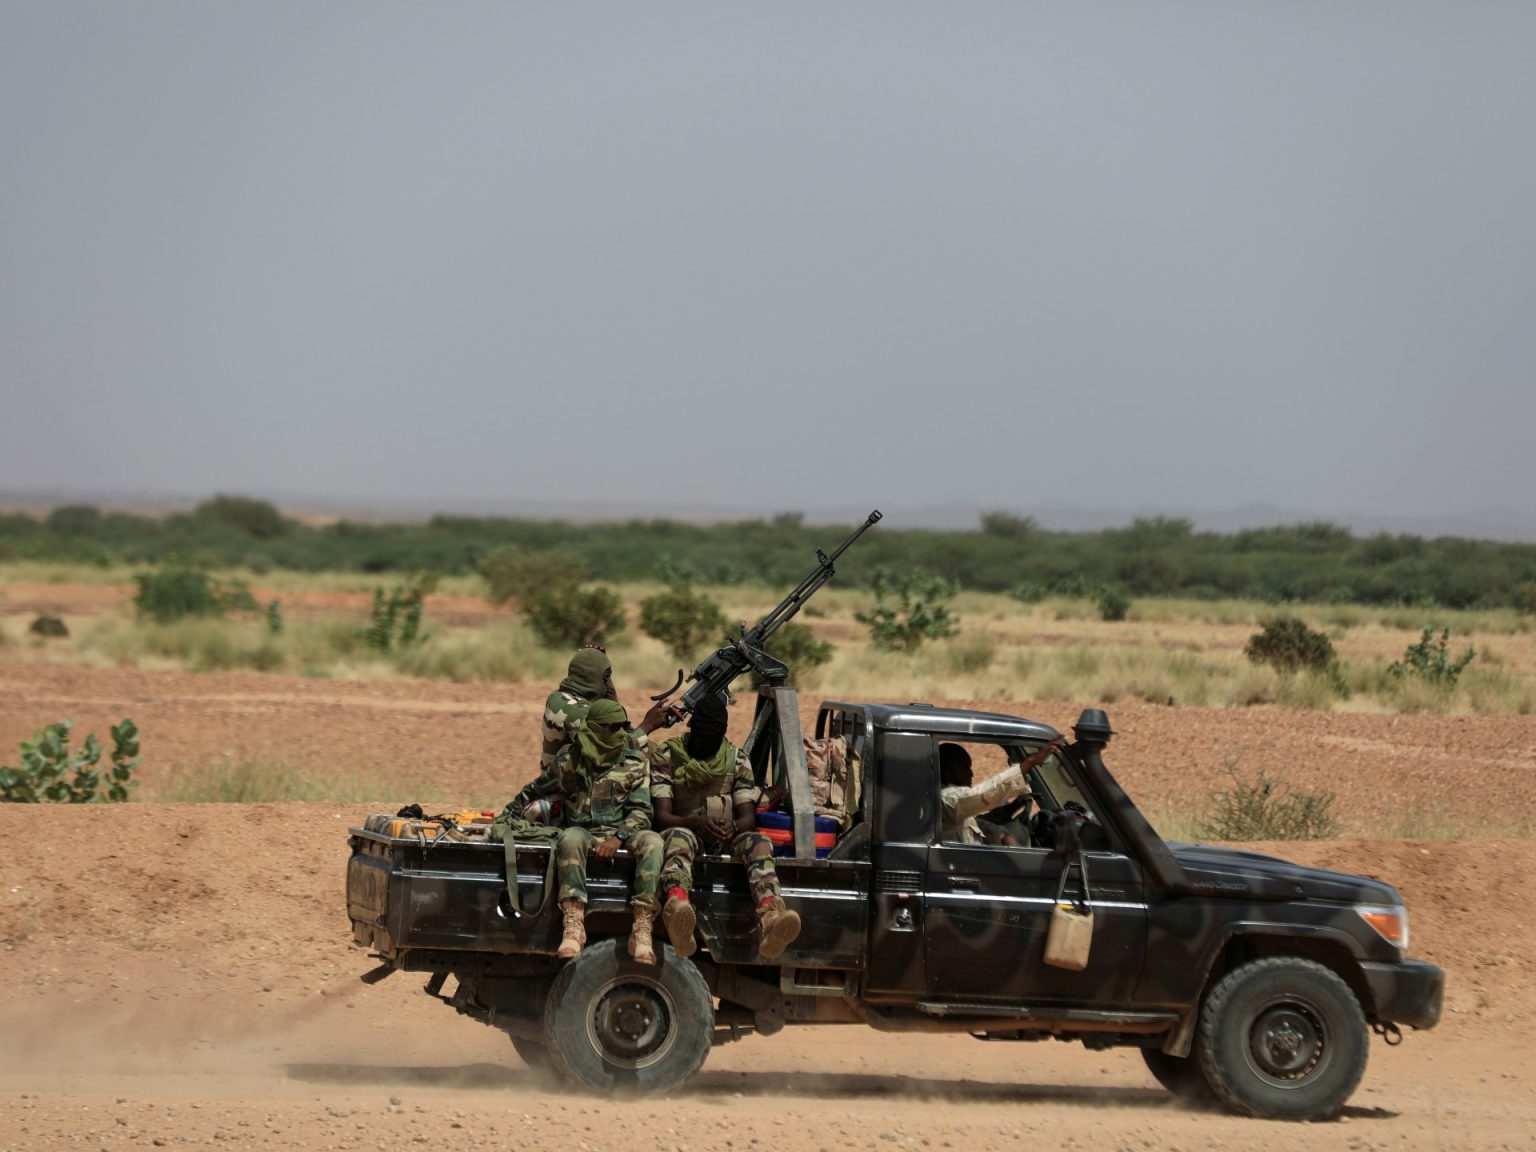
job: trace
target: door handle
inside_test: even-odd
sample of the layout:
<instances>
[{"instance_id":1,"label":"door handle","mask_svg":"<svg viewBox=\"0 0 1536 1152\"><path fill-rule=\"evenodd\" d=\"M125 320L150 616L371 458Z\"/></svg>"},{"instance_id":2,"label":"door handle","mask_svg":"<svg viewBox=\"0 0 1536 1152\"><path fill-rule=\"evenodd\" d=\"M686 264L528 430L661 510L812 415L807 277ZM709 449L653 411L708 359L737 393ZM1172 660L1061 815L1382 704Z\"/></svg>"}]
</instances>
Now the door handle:
<instances>
[{"instance_id":1,"label":"door handle","mask_svg":"<svg viewBox=\"0 0 1536 1152\"><path fill-rule=\"evenodd\" d=\"M979 890L980 884L979 878L963 876L951 876L950 879L951 888L961 888L975 890Z\"/></svg>"}]
</instances>

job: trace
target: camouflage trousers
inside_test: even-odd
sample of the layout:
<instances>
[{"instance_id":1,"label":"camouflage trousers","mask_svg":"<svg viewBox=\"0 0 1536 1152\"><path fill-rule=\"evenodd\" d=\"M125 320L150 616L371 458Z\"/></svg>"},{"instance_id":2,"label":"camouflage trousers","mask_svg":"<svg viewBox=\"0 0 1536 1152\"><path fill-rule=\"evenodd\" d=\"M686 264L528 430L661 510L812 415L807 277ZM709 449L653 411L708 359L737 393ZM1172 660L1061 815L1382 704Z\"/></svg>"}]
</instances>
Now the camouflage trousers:
<instances>
[{"instance_id":1,"label":"camouflage trousers","mask_svg":"<svg viewBox=\"0 0 1536 1152\"><path fill-rule=\"evenodd\" d=\"M759 905L765 900L780 896L780 886L771 854L771 843L765 835L755 831L744 831L736 834L730 842L730 852L733 859L747 869L749 885L754 905ZM700 851L700 842L696 833L684 828L672 828L665 831L665 855L661 873L661 888L664 893L675 887L691 892L693 864ZM764 847L761 855L753 855L759 843Z\"/></svg>"},{"instance_id":2,"label":"camouflage trousers","mask_svg":"<svg viewBox=\"0 0 1536 1152\"><path fill-rule=\"evenodd\" d=\"M587 899L586 880L586 860L589 853L608 833L600 838L584 827L568 827L561 832L555 848L559 900L575 899L585 903ZM625 850L635 859L633 902L636 907L658 908L657 892L664 851L662 836L649 830L635 833L625 842Z\"/></svg>"}]
</instances>

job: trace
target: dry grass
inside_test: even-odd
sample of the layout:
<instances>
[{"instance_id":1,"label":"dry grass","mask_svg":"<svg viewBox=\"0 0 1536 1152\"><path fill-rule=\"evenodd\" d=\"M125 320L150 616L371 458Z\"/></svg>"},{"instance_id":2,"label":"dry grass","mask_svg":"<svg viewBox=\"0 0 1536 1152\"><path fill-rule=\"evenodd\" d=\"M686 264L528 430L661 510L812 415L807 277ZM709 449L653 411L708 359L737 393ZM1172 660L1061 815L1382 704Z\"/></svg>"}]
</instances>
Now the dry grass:
<instances>
[{"instance_id":1,"label":"dry grass","mask_svg":"<svg viewBox=\"0 0 1536 1152\"><path fill-rule=\"evenodd\" d=\"M1283 674L1249 663L1241 649L1276 608L1240 601L1143 600L1134 602L1126 622L1104 623L1089 602L1052 598L1031 605L983 593L962 593L953 603L962 633L909 654L875 651L852 616L870 602L862 590L832 587L821 591L801 618L835 647L835 656L810 684L837 684L838 692L884 698L1009 699L1110 704L1127 699L1172 706L1230 707L1268 704L1299 709L1525 715L1536 711L1536 632L1531 619L1508 611L1458 612L1343 605L1286 606L1284 610L1329 633L1339 654L1344 697L1327 676ZM32 643L23 634L30 617L21 606L0 621L4 659L74 660L104 665L197 670L244 669L347 678L429 677L459 682L545 683L558 678L569 654L541 648L514 613L483 605L478 577L450 578L426 602L426 641L402 653L374 653L362 643L366 598L381 580L350 573L221 573L251 582L260 599L298 597L281 634L269 634L259 617L146 626L135 622L126 595L70 618L70 640ZM1479 655L1453 691L1388 675L1388 667L1428 623L1451 627L1455 646L1474 645ZM679 663L633 626L610 645L625 685L668 685ZM10 563L0 567L0 592L6 584L126 585L133 569ZM733 586L706 589L732 621L752 621L778 601L780 590ZM636 584L620 588L633 622L640 602L660 585Z\"/></svg>"}]
</instances>

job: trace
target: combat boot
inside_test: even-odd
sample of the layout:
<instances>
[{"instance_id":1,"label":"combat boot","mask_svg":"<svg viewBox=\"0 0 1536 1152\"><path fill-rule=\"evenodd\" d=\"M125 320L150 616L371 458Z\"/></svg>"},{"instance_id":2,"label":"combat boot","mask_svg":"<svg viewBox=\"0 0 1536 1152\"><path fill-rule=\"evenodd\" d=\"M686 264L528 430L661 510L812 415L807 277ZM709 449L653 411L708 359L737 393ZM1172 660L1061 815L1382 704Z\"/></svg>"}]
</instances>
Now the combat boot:
<instances>
[{"instance_id":1,"label":"combat boot","mask_svg":"<svg viewBox=\"0 0 1536 1152\"><path fill-rule=\"evenodd\" d=\"M634 908L632 929L627 952L638 963L652 965L657 963L652 937L655 909L638 906Z\"/></svg>"},{"instance_id":2,"label":"combat boot","mask_svg":"<svg viewBox=\"0 0 1536 1152\"><path fill-rule=\"evenodd\" d=\"M585 902L574 899L568 899L560 902L563 918L563 934L556 956L561 959L571 959L577 956L586 942L586 936L584 924L585 910Z\"/></svg>"},{"instance_id":3,"label":"combat boot","mask_svg":"<svg viewBox=\"0 0 1536 1152\"><path fill-rule=\"evenodd\" d=\"M766 959L777 959L800 934L801 922L798 913L787 909L781 897L775 896L761 902L757 908L760 940L759 953Z\"/></svg>"},{"instance_id":4,"label":"combat boot","mask_svg":"<svg viewBox=\"0 0 1536 1152\"><path fill-rule=\"evenodd\" d=\"M662 922L672 946L679 956L686 958L693 954L696 946L694 933L696 921L695 912L686 891L679 887L674 887L670 892L662 913Z\"/></svg>"}]
</instances>

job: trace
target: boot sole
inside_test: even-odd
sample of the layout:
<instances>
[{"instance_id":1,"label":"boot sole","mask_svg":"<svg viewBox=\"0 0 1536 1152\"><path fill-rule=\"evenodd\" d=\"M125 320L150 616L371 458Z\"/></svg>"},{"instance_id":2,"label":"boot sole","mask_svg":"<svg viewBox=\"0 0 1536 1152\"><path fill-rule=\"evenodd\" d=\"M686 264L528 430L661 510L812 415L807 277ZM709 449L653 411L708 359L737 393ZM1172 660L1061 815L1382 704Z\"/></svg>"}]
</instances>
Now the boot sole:
<instances>
[{"instance_id":1,"label":"boot sole","mask_svg":"<svg viewBox=\"0 0 1536 1152\"><path fill-rule=\"evenodd\" d=\"M799 935L801 928L800 918L795 911L786 911L775 921L770 929L764 934L760 943L759 952L765 959L777 959Z\"/></svg>"},{"instance_id":2,"label":"boot sole","mask_svg":"<svg viewBox=\"0 0 1536 1152\"><path fill-rule=\"evenodd\" d=\"M663 919L664 927L672 946L679 956L685 958L690 957L696 950L695 934L696 921L695 912L690 902L680 901L669 916L664 910Z\"/></svg>"}]
</instances>

